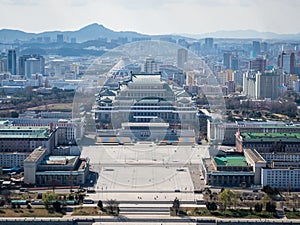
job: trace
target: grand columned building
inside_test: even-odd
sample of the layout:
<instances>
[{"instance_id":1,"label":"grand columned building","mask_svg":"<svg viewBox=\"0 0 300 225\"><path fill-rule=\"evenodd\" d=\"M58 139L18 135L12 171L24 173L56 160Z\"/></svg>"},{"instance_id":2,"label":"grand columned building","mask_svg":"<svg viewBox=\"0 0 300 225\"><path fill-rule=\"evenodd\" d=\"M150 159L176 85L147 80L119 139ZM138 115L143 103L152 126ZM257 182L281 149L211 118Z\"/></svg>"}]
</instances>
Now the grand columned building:
<instances>
[{"instance_id":1,"label":"grand columned building","mask_svg":"<svg viewBox=\"0 0 300 225\"><path fill-rule=\"evenodd\" d=\"M184 91L181 87L169 84L161 79L161 73L150 74L143 73L139 74L132 74L131 79L123 83L118 90L111 90L107 87L101 90L98 96L97 103L93 109L98 130L101 134L100 137L109 133L121 138L128 137L131 141L146 140L156 141L179 142L193 142L195 138L195 134L198 130L197 115L198 111L190 95Z\"/></svg>"}]
</instances>

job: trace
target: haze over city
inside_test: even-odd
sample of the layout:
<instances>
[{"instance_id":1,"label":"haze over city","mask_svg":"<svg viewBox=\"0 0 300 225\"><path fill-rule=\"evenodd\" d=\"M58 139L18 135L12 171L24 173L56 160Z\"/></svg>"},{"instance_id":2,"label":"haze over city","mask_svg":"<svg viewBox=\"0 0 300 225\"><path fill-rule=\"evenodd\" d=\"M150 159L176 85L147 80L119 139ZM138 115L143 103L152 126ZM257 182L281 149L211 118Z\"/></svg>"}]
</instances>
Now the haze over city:
<instances>
[{"instance_id":1,"label":"haze over city","mask_svg":"<svg viewBox=\"0 0 300 225\"><path fill-rule=\"evenodd\" d=\"M188 0L157 0L147 1L129 0L125 1L117 0L103 0L99 1L91 0L66 0L62 1L56 0L51 1L25 0L0 0L0 13L2 18L0 22L0 28L15 29L19 29L28 32L41 32L51 30L76 30L84 26L94 22L102 24L111 29L119 31L129 30L147 34L172 34L176 33L185 34L200 34L222 30L229 30L252 29L259 31L264 31L280 33L296 33L300 28L300 24L298 21L298 13L300 9L300 2L296 0L288 0L284 1L276 0ZM282 16L282 14L288 12L288 15Z\"/></svg>"},{"instance_id":2,"label":"haze over city","mask_svg":"<svg viewBox=\"0 0 300 225\"><path fill-rule=\"evenodd\" d=\"M300 10L300 0L115 0L0 0L0 225L100 225L138 225L188 224L199 225L289 225L300 225Z\"/></svg>"}]
</instances>

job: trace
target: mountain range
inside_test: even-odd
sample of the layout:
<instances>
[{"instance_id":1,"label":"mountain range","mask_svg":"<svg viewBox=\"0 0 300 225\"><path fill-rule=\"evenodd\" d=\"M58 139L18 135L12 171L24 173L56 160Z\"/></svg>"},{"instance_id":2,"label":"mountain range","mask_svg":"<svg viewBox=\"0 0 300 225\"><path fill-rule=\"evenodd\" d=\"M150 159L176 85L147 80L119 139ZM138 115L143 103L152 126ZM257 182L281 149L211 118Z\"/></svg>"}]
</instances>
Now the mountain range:
<instances>
[{"instance_id":1,"label":"mountain range","mask_svg":"<svg viewBox=\"0 0 300 225\"><path fill-rule=\"evenodd\" d=\"M207 37L220 38L229 38L248 39L268 39L289 40L299 40L300 38L300 33L292 34L280 34L272 32L261 32L254 30L236 30L228 31L220 30L222 31L210 32L212 33L196 34L193 35L189 34L182 34L182 36L184 36L192 38L199 39Z\"/></svg>"},{"instance_id":2,"label":"mountain range","mask_svg":"<svg viewBox=\"0 0 300 225\"><path fill-rule=\"evenodd\" d=\"M75 31L50 31L39 33L29 33L22 31L18 30L4 29L0 30L0 41L4 41L9 42L16 40L23 40L21 41L29 40L33 38L45 37L49 37L53 40L56 40L58 34L62 34L67 37L72 38L76 38L77 42L82 42L90 40L94 40L100 38L114 39L121 37L126 37L130 39L135 38L146 37L147 35L140 34L136 32L127 31L123 31L117 32L107 28L102 25L94 23Z\"/></svg>"},{"instance_id":3,"label":"mountain range","mask_svg":"<svg viewBox=\"0 0 300 225\"><path fill-rule=\"evenodd\" d=\"M116 39L122 37L129 38L127 39L138 38L151 37L151 35L147 35L131 31L114 31L96 23L94 23L75 31L50 31L39 33L30 33L19 30L5 29L0 29L0 42L12 42L16 40L20 40L24 41L29 40L33 38L45 37L49 37L53 40L56 40L57 34L62 34L69 38L76 38L77 42L82 42L90 40L94 40L99 38ZM300 40L300 33L294 34L280 34L269 32L261 32L253 30L236 30L234 31L218 31L210 33L202 34L191 34L171 35L154 35L157 37L165 36L170 37L179 38L180 36L195 39L199 39L207 37L220 38L239 38L243 39L247 38L260 39L268 39L291 40Z\"/></svg>"}]
</instances>

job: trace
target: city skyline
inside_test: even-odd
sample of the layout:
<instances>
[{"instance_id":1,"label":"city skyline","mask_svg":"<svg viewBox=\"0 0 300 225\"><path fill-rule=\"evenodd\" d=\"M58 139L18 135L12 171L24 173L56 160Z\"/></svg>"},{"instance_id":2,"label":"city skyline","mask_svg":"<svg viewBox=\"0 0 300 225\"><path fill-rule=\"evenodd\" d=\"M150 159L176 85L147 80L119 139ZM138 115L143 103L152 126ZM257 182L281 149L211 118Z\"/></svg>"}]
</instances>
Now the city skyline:
<instances>
[{"instance_id":1,"label":"city skyline","mask_svg":"<svg viewBox=\"0 0 300 225\"><path fill-rule=\"evenodd\" d=\"M0 23L0 29L17 29L35 33L52 30L76 30L90 23L98 23L117 31L125 30L138 32L146 34L200 34L212 32L220 30L241 30L250 29L267 32L286 33L296 33L300 29L300 25L297 21L300 4L297 0L289 0L284 2L277 0L273 1L269 0L264 1L236 0L227 1L223 0L218 1L214 0L205 1L187 0L189 1L175 0L168 0L142 1L130 0L125 2L118 0L107 1L81 0L67 0L62 3L55 0L50 2L48 1L0 0L0 12L4 19ZM282 16L286 12L289 16Z\"/></svg>"}]
</instances>

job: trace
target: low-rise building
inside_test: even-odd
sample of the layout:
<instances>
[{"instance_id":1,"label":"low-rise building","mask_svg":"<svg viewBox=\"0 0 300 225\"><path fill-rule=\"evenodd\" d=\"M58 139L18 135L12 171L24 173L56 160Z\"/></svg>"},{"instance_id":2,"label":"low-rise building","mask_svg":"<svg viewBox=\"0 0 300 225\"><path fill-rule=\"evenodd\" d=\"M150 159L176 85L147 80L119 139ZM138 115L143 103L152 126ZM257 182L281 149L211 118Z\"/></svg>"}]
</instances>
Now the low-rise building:
<instances>
[{"instance_id":1,"label":"low-rise building","mask_svg":"<svg viewBox=\"0 0 300 225\"><path fill-rule=\"evenodd\" d=\"M31 154L28 152L21 152L23 153L17 152L4 152L0 153L0 163L2 167L13 167L17 166L23 168L24 162L24 160Z\"/></svg>"},{"instance_id":2,"label":"low-rise building","mask_svg":"<svg viewBox=\"0 0 300 225\"><path fill-rule=\"evenodd\" d=\"M29 126L27 127L49 126L50 126L51 123L57 130L57 145L66 145L75 144L75 143L80 141L83 136L84 132L83 119L60 119L58 115L57 117L59 118L32 118L36 116L35 114L30 118L8 118L4 120L0 120L0 129L2 125L3 126L20 126L24 127ZM55 115L57 114L56 112Z\"/></svg>"},{"instance_id":3,"label":"low-rise building","mask_svg":"<svg viewBox=\"0 0 300 225\"><path fill-rule=\"evenodd\" d=\"M76 185L80 185L84 184L87 178L89 171L89 164L88 160L81 158L77 156L54 156L48 155L46 150L42 148L37 148L39 149L34 150L24 162L24 182L28 184L33 184L41 186L58 186L67 185L71 186Z\"/></svg>"},{"instance_id":4,"label":"low-rise building","mask_svg":"<svg viewBox=\"0 0 300 225\"><path fill-rule=\"evenodd\" d=\"M266 167L267 163L265 159L254 149L244 149L244 155L248 164L252 166L254 174L254 185L260 185L261 183L261 169Z\"/></svg>"},{"instance_id":5,"label":"low-rise building","mask_svg":"<svg viewBox=\"0 0 300 225\"><path fill-rule=\"evenodd\" d=\"M54 147L57 146L57 142L56 133L57 129L51 125L52 126L13 126L7 125L9 126L0 126L0 152L32 152L36 148L41 146L46 148L48 152L51 152Z\"/></svg>"},{"instance_id":6,"label":"low-rise building","mask_svg":"<svg viewBox=\"0 0 300 225\"><path fill-rule=\"evenodd\" d=\"M286 123L282 122L277 122L272 121L264 122L239 122L231 123L233 122L213 121L210 119L207 120L207 137L210 142L214 143L214 142L223 144L224 145L235 145L235 135L239 129L241 133L296 133L300 133L300 124L287 125Z\"/></svg>"},{"instance_id":7,"label":"low-rise building","mask_svg":"<svg viewBox=\"0 0 300 225\"><path fill-rule=\"evenodd\" d=\"M261 177L262 175L261 181L262 179L262 186L266 186L267 185L273 188L279 188L287 190L299 190L300 188L300 168L293 168L288 167L284 168L262 168ZM299 161L298 164L299 166Z\"/></svg>"},{"instance_id":8,"label":"low-rise building","mask_svg":"<svg viewBox=\"0 0 300 225\"><path fill-rule=\"evenodd\" d=\"M223 186L240 187L249 186L254 184L254 177L255 173L253 171L253 167L249 164L247 162L245 157L241 155L217 155L216 157L203 159L203 173L206 184L216 186Z\"/></svg>"},{"instance_id":9,"label":"low-rise building","mask_svg":"<svg viewBox=\"0 0 300 225\"><path fill-rule=\"evenodd\" d=\"M295 153L299 151L300 147L300 133L245 133L241 133L239 130L236 134L236 151L243 152L243 149L248 148L256 149L260 153L266 153L277 152L281 153L286 152Z\"/></svg>"}]
</instances>

